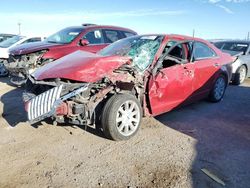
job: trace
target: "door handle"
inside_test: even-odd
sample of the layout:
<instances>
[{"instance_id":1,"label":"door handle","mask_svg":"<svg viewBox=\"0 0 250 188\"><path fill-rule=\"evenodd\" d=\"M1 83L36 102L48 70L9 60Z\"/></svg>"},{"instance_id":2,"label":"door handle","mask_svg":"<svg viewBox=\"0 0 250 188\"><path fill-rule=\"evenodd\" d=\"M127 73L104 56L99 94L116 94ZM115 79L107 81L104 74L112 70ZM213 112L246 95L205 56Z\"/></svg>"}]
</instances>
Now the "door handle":
<instances>
[{"instance_id":1,"label":"door handle","mask_svg":"<svg viewBox=\"0 0 250 188\"><path fill-rule=\"evenodd\" d=\"M215 63L214 66L217 67L219 66L219 63Z\"/></svg>"}]
</instances>

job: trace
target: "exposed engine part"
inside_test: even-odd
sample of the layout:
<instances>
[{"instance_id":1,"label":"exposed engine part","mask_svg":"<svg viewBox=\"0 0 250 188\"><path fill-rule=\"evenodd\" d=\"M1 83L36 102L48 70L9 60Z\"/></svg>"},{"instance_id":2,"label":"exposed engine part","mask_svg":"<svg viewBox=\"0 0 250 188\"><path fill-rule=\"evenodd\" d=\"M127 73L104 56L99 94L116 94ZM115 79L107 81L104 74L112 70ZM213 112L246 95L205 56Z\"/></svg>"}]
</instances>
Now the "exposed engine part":
<instances>
[{"instance_id":1,"label":"exposed engine part","mask_svg":"<svg viewBox=\"0 0 250 188\"><path fill-rule=\"evenodd\" d=\"M42 120L48 117L54 117L57 122L67 122L80 125L94 126L96 121L96 116L99 116L98 112L98 108L100 108L100 104L106 99L117 93L133 93L143 105L144 88L143 83L143 75L137 73L126 66L122 66L114 71L112 75L108 77L105 77L101 80L95 83L83 83L70 80L56 79L42 80L40 81L36 80L30 75L26 84L27 93L24 100L27 101L28 96L29 93L33 93L37 96L30 99L27 106L28 116L30 123L34 123ZM32 97L35 95L29 95Z\"/></svg>"},{"instance_id":2,"label":"exposed engine part","mask_svg":"<svg viewBox=\"0 0 250 188\"><path fill-rule=\"evenodd\" d=\"M49 62L53 61L53 59L43 59L42 57L45 52L48 52L45 50L25 55L15 55L17 56L10 55L8 61L5 61L4 64L6 68L9 72L10 76L14 78L10 80L12 81L11 82L16 85L22 85L27 80L28 76L29 75L35 71L38 68Z\"/></svg>"}]
</instances>

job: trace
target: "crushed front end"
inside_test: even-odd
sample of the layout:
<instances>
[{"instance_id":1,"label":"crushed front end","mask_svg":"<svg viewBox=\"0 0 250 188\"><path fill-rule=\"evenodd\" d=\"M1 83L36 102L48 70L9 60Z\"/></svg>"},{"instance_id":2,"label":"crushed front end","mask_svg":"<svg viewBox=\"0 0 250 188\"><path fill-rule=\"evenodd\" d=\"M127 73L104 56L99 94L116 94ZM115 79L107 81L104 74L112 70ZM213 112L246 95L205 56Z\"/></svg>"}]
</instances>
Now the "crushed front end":
<instances>
[{"instance_id":1,"label":"crushed front end","mask_svg":"<svg viewBox=\"0 0 250 188\"><path fill-rule=\"evenodd\" d=\"M43 51L40 51L28 54L21 55L17 55L11 54L10 53L8 61L5 61L4 64L5 67L8 71L11 78L11 82L16 85L23 85L26 81L29 75L35 71L38 68L54 60L50 59L43 59L43 55L48 51L44 50L41 50Z\"/></svg>"},{"instance_id":2,"label":"crushed front end","mask_svg":"<svg viewBox=\"0 0 250 188\"><path fill-rule=\"evenodd\" d=\"M51 79L40 81L35 80L30 74L26 84L27 90L23 95L23 99L25 103L25 108L27 112L28 120L31 124L33 124L50 117L55 121L61 123L69 123L79 125L86 125L94 127L100 116L103 103L111 96L117 93L129 92L133 92L143 104L143 93L144 95L142 76L136 76L124 67L113 72L112 77L108 78L106 77L95 83L86 83L69 80L59 79Z\"/></svg>"}]
</instances>

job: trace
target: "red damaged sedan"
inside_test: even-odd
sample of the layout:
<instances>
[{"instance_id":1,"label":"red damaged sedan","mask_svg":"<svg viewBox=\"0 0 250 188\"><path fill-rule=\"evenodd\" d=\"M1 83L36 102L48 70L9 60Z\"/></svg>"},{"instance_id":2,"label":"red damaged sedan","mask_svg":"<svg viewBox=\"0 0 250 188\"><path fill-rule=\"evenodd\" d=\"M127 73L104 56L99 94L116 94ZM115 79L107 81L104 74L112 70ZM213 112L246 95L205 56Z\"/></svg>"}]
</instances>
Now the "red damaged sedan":
<instances>
[{"instance_id":1,"label":"red damaged sedan","mask_svg":"<svg viewBox=\"0 0 250 188\"><path fill-rule=\"evenodd\" d=\"M96 54L80 51L75 52L62 58L39 69L33 74L29 76L27 83L27 90L24 94L25 105L30 123L35 123L49 117L58 122L92 126L101 125L101 128L106 136L114 140L125 140L135 135L139 128L142 116L150 115L155 116L169 111L181 106L207 97L211 102L218 102L223 98L226 88L231 77L231 68L230 64L233 60L231 56L225 54L206 41L201 39L177 35L143 35L126 38L113 43Z\"/></svg>"}]
</instances>

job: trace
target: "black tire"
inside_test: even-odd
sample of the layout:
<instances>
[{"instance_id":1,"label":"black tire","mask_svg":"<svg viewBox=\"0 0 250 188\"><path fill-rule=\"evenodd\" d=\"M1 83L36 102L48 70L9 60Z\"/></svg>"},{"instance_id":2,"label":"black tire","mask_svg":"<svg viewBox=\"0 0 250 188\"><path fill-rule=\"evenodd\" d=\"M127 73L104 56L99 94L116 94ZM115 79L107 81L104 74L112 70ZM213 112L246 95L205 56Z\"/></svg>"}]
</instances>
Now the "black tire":
<instances>
[{"instance_id":1,"label":"black tire","mask_svg":"<svg viewBox=\"0 0 250 188\"><path fill-rule=\"evenodd\" d=\"M235 74L234 80L231 82L235 85L239 85L243 83L246 77L247 73L247 69L245 65L241 65L237 70ZM241 74L244 73L244 75ZM241 78L244 77L244 79Z\"/></svg>"},{"instance_id":2,"label":"black tire","mask_svg":"<svg viewBox=\"0 0 250 188\"><path fill-rule=\"evenodd\" d=\"M139 102L133 95L129 94L117 94L115 95L114 95L108 100L103 109L101 120L101 122L104 134L108 138L116 141L127 140L134 136L137 132L139 129L141 122L142 114L142 110ZM131 103L130 107L135 106L134 111L137 115L132 116L133 108L132 110L130 114L131 115L123 115L119 113L121 109L126 108L125 105ZM121 121L120 120L121 124L117 123L117 121L119 118L121 119L125 117L123 116L127 117L127 121L131 121L129 125L129 122L128 125L125 121ZM137 123L132 121L129 117L129 116L135 118L133 117L138 118L138 119ZM126 130L125 129L132 132L131 133L127 135L123 135L126 133L120 133ZM118 131L118 127L123 129L122 130ZM131 126L132 124L133 128L131 130ZM117 119L118 116L122 116L118 118ZM125 113L129 113L128 111Z\"/></svg>"},{"instance_id":3,"label":"black tire","mask_svg":"<svg viewBox=\"0 0 250 188\"><path fill-rule=\"evenodd\" d=\"M214 103L218 102L222 100L225 93L225 92L227 85L227 80L225 76L224 75L220 75L216 80L214 83L214 85L211 91L209 96L209 100L210 102L214 102ZM223 84L222 83L223 81L224 85L225 86L218 86L219 83Z\"/></svg>"}]
</instances>

